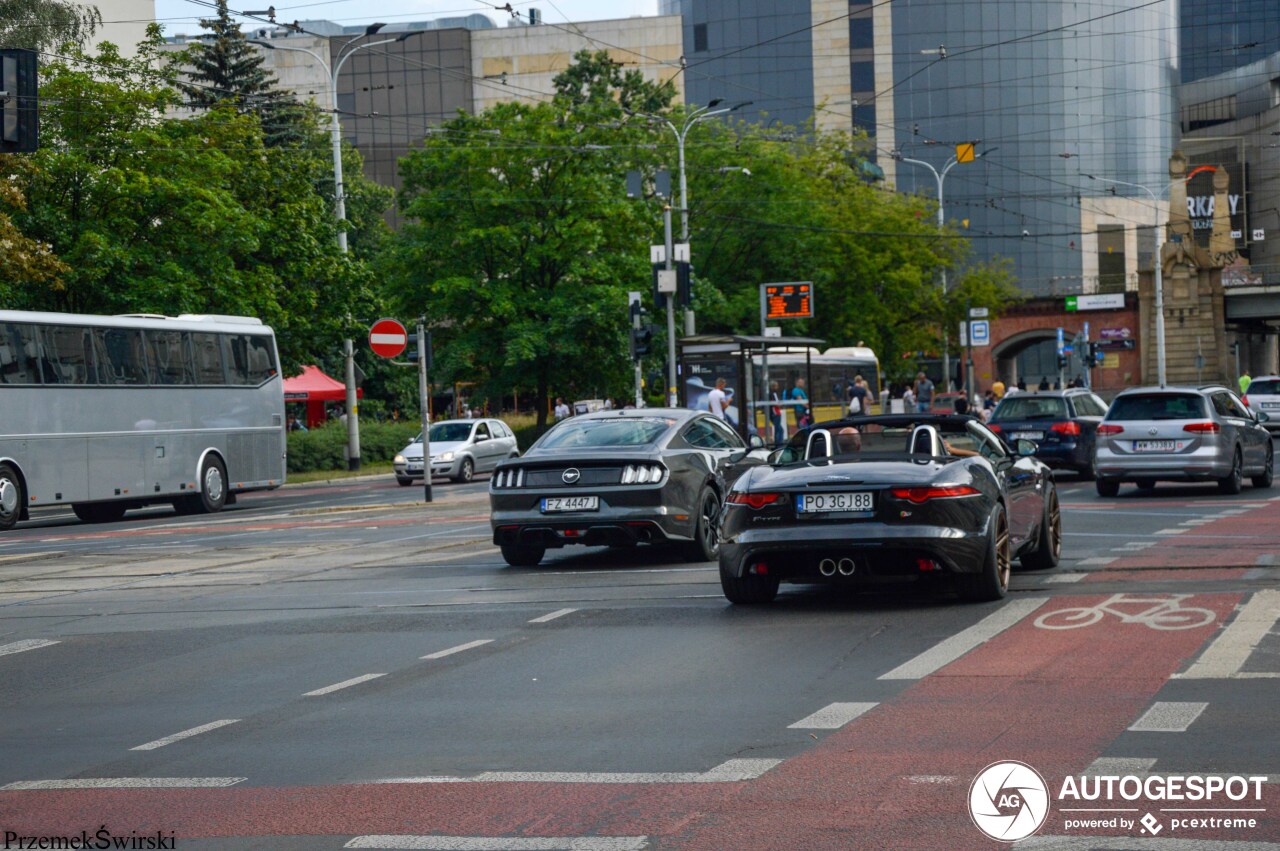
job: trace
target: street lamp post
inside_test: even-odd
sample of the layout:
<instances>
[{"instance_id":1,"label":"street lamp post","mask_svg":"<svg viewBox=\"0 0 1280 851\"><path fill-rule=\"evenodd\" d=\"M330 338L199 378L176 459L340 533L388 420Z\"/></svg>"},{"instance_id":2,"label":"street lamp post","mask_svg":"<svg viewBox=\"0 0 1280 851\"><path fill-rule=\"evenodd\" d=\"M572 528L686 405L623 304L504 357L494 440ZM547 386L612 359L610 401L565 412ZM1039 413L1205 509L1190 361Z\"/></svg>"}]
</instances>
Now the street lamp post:
<instances>
[{"instance_id":1,"label":"street lamp post","mask_svg":"<svg viewBox=\"0 0 1280 851\"><path fill-rule=\"evenodd\" d=\"M340 251L344 254L348 253L346 227L345 194L341 153L341 127L339 117L337 90L338 76L345 61L358 50L404 40L423 31L410 31L393 38L351 46L356 39L349 41L340 48L337 62L331 63L315 51L305 47L280 45L267 40L250 39L250 43L268 49L308 53L329 73L332 155L335 186L335 216L338 221L337 240ZM355 383L354 346L350 338L344 341L347 428L348 436L347 456L349 469L356 470L360 465L360 450L357 395ZM373 23L366 28L364 36L372 36L384 27L385 23ZM429 459L427 459L428 475L429 480Z\"/></svg>"},{"instance_id":2,"label":"street lamp post","mask_svg":"<svg viewBox=\"0 0 1280 851\"><path fill-rule=\"evenodd\" d=\"M679 128L670 120L660 115L631 113L666 125L674 134L677 142L680 198L681 233L680 242L689 243L689 214L688 193L685 165L685 140L692 127L702 121L722 115L728 114L751 104L751 101L740 102L729 107L717 108L723 99L712 99L706 106L696 108L685 115L682 123ZM685 335L691 335L695 333L693 309L687 307L685 313Z\"/></svg>"},{"instance_id":3,"label":"street lamp post","mask_svg":"<svg viewBox=\"0 0 1280 851\"><path fill-rule=\"evenodd\" d=\"M1154 275L1155 292L1157 367L1158 384L1163 387L1166 383L1166 365L1165 332L1162 266L1160 255L1160 238L1159 234L1160 222L1159 198L1144 185L1123 181L1087 175L1090 179L1111 184L1122 185L1142 190L1152 199L1154 219L1153 226L1153 234L1155 238L1155 250L1153 256L1155 270Z\"/></svg>"},{"instance_id":4,"label":"street lamp post","mask_svg":"<svg viewBox=\"0 0 1280 851\"><path fill-rule=\"evenodd\" d=\"M938 205L937 216L937 226L940 233L945 227L944 190L945 180L950 170L961 161L955 154L951 156L940 172L929 162L905 157L898 151L892 151L891 156L898 161L925 167L932 173L936 180ZM944 321L943 334L943 369L945 386L949 389L951 380L949 349L949 329ZM947 272L945 266L940 271L942 292L945 298L947 291ZM973 156L974 160L984 157L997 148L990 148Z\"/></svg>"}]
</instances>

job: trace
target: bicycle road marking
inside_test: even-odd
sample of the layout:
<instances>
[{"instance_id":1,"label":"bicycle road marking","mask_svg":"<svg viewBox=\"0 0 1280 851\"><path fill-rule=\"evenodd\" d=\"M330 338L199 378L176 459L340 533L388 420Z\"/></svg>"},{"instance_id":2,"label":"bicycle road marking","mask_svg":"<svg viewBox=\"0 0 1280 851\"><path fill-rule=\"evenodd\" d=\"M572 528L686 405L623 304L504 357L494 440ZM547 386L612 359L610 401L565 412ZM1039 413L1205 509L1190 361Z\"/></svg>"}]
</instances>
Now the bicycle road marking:
<instances>
[{"instance_id":1,"label":"bicycle road marking","mask_svg":"<svg viewBox=\"0 0 1280 851\"><path fill-rule=\"evenodd\" d=\"M1088 627L1100 622L1109 614L1124 623L1139 623L1156 630L1187 630L1205 626L1217 620L1217 616L1211 609L1181 606L1181 601L1190 598L1192 594L1177 594L1144 596L1116 594L1093 606L1068 607L1045 612L1036 619L1035 627L1047 630L1064 630ZM1144 605L1143 611L1133 612L1118 607Z\"/></svg>"},{"instance_id":2,"label":"bicycle road marking","mask_svg":"<svg viewBox=\"0 0 1280 851\"><path fill-rule=\"evenodd\" d=\"M1196 662L1182 674L1175 674L1175 677L1187 679L1223 679L1240 677L1241 669L1262 640L1269 632L1280 617L1280 590L1263 590L1255 593L1249 601L1239 609L1234 620L1208 647Z\"/></svg>"}]
</instances>

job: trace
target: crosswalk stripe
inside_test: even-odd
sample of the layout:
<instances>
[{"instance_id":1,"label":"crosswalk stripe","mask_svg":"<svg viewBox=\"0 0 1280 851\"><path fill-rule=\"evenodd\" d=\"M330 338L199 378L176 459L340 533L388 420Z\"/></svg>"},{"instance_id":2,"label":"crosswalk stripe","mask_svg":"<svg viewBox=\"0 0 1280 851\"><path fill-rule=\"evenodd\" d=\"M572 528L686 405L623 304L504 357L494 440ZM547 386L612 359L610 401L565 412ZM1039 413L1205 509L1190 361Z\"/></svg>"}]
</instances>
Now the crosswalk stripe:
<instances>
[{"instance_id":1,"label":"crosswalk stripe","mask_svg":"<svg viewBox=\"0 0 1280 851\"><path fill-rule=\"evenodd\" d=\"M1280 590L1263 590L1255 593L1252 597L1237 613L1231 624L1217 636L1195 663L1186 671L1175 677L1185 679L1217 679L1237 677L1251 654L1280 617Z\"/></svg>"}]
</instances>

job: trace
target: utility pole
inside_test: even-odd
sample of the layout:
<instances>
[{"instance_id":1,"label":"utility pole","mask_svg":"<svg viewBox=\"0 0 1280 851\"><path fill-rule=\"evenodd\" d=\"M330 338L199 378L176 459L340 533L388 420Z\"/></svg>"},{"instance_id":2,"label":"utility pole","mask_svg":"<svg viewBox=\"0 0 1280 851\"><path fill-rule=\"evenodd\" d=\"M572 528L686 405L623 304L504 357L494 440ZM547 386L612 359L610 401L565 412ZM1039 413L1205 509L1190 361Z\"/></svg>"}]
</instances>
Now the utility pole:
<instances>
[{"instance_id":1,"label":"utility pole","mask_svg":"<svg viewBox=\"0 0 1280 851\"><path fill-rule=\"evenodd\" d=\"M417 327L417 342L420 403L424 480L424 502L429 503L433 502L432 483L432 468L430 450L430 401L428 375L428 360L430 356L430 339L425 327L424 319L420 318Z\"/></svg>"},{"instance_id":2,"label":"utility pole","mask_svg":"<svg viewBox=\"0 0 1280 851\"><path fill-rule=\"evenodd\" d=\"M633 342L642 328L643 310L641 304L642 294L636 290L628 293L629 303L629 310L631 321L631 331ZM642 408L642 359L639 354L633 351L634 389L635 405L637 409Z\"/></svg>"},{"instance_id":3,"label":"utility pole","mask_svg":"<svg viewBox=\"0 0 1280 851\"><path fill-rule=\"evenodd\" d=\"M348 440L347 453L348 469L352 471L359 470L361 465L361 455L359 435L357 390L356 386L353 339L347 338L344 342L346 405L346 420Z\"/></svg>"}]
</instances>

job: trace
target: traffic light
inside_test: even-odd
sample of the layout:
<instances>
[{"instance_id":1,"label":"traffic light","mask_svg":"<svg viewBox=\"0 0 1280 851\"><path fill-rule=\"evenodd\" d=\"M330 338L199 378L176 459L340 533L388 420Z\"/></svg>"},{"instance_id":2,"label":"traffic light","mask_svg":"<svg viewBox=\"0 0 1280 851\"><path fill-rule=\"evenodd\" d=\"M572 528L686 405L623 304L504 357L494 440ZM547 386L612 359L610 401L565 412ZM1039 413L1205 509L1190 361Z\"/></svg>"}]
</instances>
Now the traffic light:
<instances>
[{"instance_id":1,"label":"traffic light","mask_svg":"<svg viewBox=\"0 0 1280 851\"><path fill-rule=\"evenodd\" d=\"M692 298L691 275L691 263L687 262L680 262L676 264L677 278L677 287L678 303L685 307L690 307Z\"/></svg>"},{"instance_id":2,"label":"traffic light","mask_svg":"<svg viewBox=\"0 0 1280 851\"><path fill-rule=\"evenodd\" d=\"M38 145L37 70L37 53L31 49L0 49L0 153L36 152Z\"/></svg>"},{"instance_id":3,"label":"traffic light","mask_svg":"<svg viewBox=\"0 0 1280 851\"><path fill-rule=\"evenodd\" d=\"M1064 370L1067 366L1067 358L1065 354L1059 354L1057 357L1057 366L1059 370Z\"/></svg>"},{"instance_id":4,"label":"traffic light","mask_svg":"<svg viewBox=\"0 0 1280 851\"><path fill-rule=\"evenodd\" d=\"M652 267L652 289L655 309L663 311L666 307L666 301L667 295L659 291L659 272L665 269L665 264L654 264Z\"/></svg>"},{"instance_id":5,"label":"traffic light","mask_svg":"<svg viewBox=\"0 0 1280 851\"><path fill-rule=\"evenodd\" d=\"M632 328L630 332L630 340L631 356L633 360L638 360L650 353L655 326L646 324L638 328Z\"/></svg>"}]
</instances>

